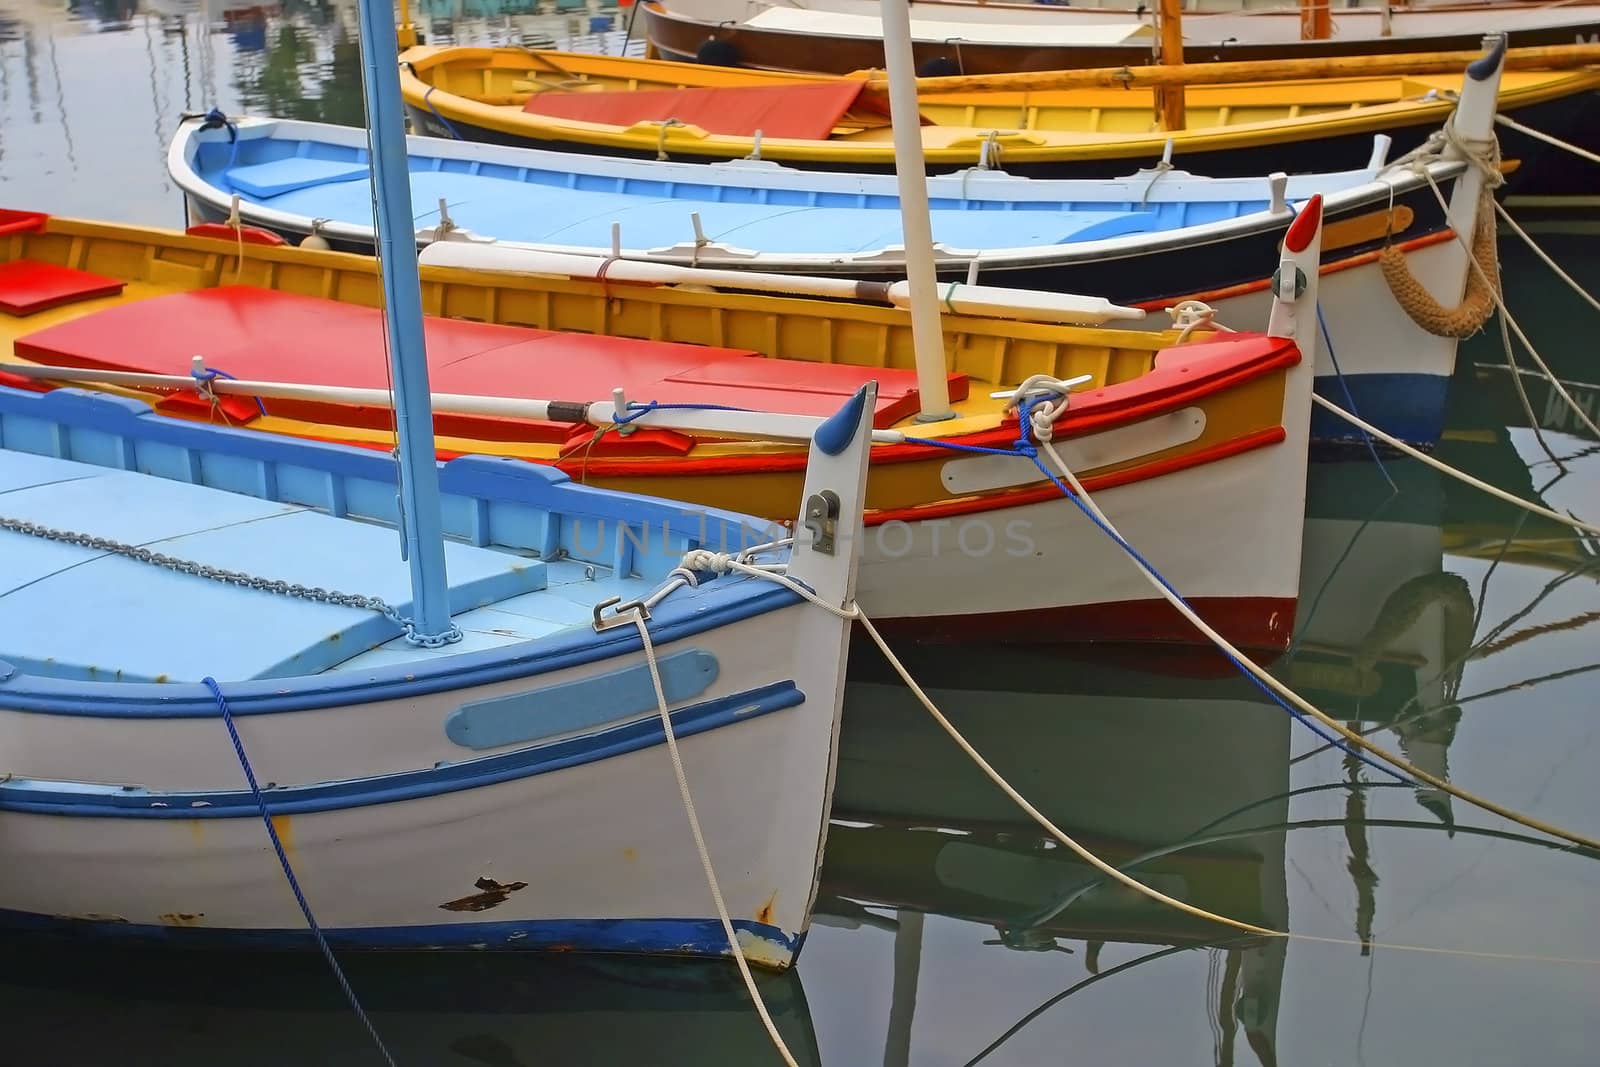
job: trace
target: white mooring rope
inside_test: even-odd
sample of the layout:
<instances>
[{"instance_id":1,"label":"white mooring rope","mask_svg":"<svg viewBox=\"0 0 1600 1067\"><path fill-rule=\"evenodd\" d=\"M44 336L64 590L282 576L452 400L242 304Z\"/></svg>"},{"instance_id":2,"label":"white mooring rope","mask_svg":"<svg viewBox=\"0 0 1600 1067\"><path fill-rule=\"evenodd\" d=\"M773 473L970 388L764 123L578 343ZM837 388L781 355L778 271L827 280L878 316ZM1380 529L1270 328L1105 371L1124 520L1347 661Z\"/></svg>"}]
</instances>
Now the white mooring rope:
<instances>
[{"instance_id":1,"label":"white mooring rope","mask_svg":"<svg viewBox=\"0 0 1600 1067\"><path fill-rule=\"evenodd\" d=\"M1312 398L1315 403L1410 457L1418 460L1457 480L1531 513L1589 534L1600 535L1600 526L1560 513L1523 499L1480 480L1406 444L1320 396L1313 394Z\"/></svg>"},{"instance_id":2,"label":"white mooring rope","mask_svg":"<svg viewBox=\"0 0 1600 1067\"><path fill-rule=\"evenodd\" d=\"M1319 936L1263 927L1206 910L1166 895L1111 865L1063 831L1004 778L959 731L920 686L871 621L854 603L844 608L825 602L785 574L751 565L730 554L698 550L685 557L685 564L719 573L731 571L775 582L840 618L859 622L881 653L934 720L986 776L1040 827L1102 874L1137 893L1189 915L1259 937L1472 958L1600 966L1600 958L1559 957L1483 951ZM1443 782L1442 786L1462 799L1530 827L1596 849L1599 844L1479 800ZM1431 777L1330 720L1326 720L1357 743L1425 781ZM1047 440L1042 445L1074 485L1079 484ZM1216 633L1190 612L1185 613L1209 638ZM1282 686L1283 691L1317 716L1326 717ZM653 656L645 626L636 619L646 643L647 655ZM709 878L714 878L704 851L703 840L697 836ZM1102 514L1085 493L1080 497L1097 516ZM1212 637L1222 648L1232 648L1220 635ZM754 987L740 956L741 966L753 995ZM775 1042L779 1040L769 1021L769 1032ZM1236 658L1253 668L1253 664L1236 653Z\"/></svg>"},{"instance_id":3,"label":"white mooring rope","mask_svg":"<svg viewBox=\"0 0 1600 1067\"><path fill-rule=\"evenodd\" d=\"M632 621L638 629L658 704L658 710L680 795L709 888L732 955L769 1038L788 1067L798 1067L797 1062L778 1031L759 991L740 945L718 882L695 808L677 742L652 640L643 615L638 609L632 609ZM769 573L751 568L755 574Z\"/></svg>"},{"instance_id":4,"label":"white mooring rope","mask_svg":"<svg viewBox=\"0 0 1600 1067\"><path fill-rule=\"evenodd\" d=\"M1467 254L1469 266L1487 284L1489 293L1506 323L1522 343L1541 372L1575 415L1596 437L1600 439L1600 427L1576 401L1539 354L1526 334L1511 314L1494 280L1488 277L1473 255L1470 247L1460 233L1452 230L1456 240ZM1426 180L1443 212L1448 215L1449 207L1432 173L1423 165L1417 169ZM1468 154L1469 161L1481 169L1489 165L1480 155Z\"/></svg>"},{"instance_id":5,"label":"white mooring rope","mask_svg":"<svg viewBox=\"0 0 1600 1067\"><path fill-rule=\"evenodd\" d=\"M1533 138L1562 149L1589 161L1600 164L1600 156L1553 136L1525 125L1502 114L1495 115L1496 122Z\"/></svg>"}]
</instances>

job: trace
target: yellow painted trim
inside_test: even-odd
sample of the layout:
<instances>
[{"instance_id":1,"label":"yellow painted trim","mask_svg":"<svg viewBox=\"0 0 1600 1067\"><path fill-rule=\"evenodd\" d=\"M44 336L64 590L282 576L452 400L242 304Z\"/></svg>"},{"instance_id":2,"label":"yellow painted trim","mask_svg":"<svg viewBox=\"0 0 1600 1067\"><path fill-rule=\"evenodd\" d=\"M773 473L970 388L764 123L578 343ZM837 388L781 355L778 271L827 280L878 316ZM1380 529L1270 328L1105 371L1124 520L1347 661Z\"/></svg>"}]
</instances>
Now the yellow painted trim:
<instances>
[{"instance_id":1,"label":"yellow painted trim","mask_svg":"<svg viewBox=\"0 0 1600 1067\"><path fill-rule=\"evenodd\" d=\"M1152 128L1114 132L1004 129L1006 123L923 127L926 158L932 164L972 163L991 127L1001 127L1006 163L1158 156L1170 137L1181 151L1216 151L1368 133L1405 126L1440 125L1453 106L1448 99L1422 100L1430 90L1459 90L1462 76L1385 77L1195 87L1187 94L1190 117L1225 106L1235 111L1277 111L1276 116L1254 121L1168 132ZM431 105L447 118L516 137L642 153L732 159L751 154L752 138L707 133L695 127L664 127L654 122L627 127L547 118L522 112L520 99L479 99L440 88L424 103L431 78L449 83L455 70L510 69L534 63L523 50L428 48L407 51L416 72L402 69L402 91L408 103L421 109ZM1093 89L1036 93L971 93L924 97L923 110L931 117L946 109L999 108L1022 117L1031 108L1150 114L1149 91ZM759 71L736 71L616 57L592 57L583 61L586 79L626 79L640 87L678 85L757 85L820 81L826 78ZM894 161L885 123L828 142L763 137L761 153L765 159L886 167ZM1510 110L1600 87L1600 71L1512 72L1504 73L1499 107ZM1323 109L1288 117L1301 97L1312 97ZM563 67L578 61L570 54L559 55Z\"/></svg>"}]
</instances>

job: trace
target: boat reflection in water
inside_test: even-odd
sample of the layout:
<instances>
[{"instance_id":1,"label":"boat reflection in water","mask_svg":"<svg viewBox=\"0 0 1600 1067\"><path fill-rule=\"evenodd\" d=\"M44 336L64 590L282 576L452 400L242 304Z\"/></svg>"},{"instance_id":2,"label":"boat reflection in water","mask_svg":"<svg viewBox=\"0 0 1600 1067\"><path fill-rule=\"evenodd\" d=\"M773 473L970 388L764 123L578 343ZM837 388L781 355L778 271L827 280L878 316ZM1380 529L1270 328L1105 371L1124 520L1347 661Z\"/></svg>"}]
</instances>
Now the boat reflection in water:
<instances>
[{"instance_id":1,"label":"boat reflection in water","mask_svg":"<svg viewBox=\"0 0 1600 1067\"><path fill-rule=\"evenodd\" d=\"M1289 929L1286 848L1295 753L1321 746L1220 657L1097 649L1072 659L1051 648L967 648L957 658L947 650L912 651L906 662L937 704L1014 786L1081 844L1165 894L1253 925ZM1241 1040L1262 1064L1277 1063L1277 1028L1288 942L1249 938L1169 908L1108 881L1029 820L960 753L878 656L853 657L835 803L817 923L894 929L895 985L886 1063L908 1048L925 913L993 926L989 944L1020 950L1056 950L1079 954L1085 971L1064 996L1144 961L1192 948L1216 950L1205 993L1218 1029L1219 1063L1231 1061ZM1441 776L1458 712L1451 703L1474 626L1471 593L1463 579L1442 570L1442 488L1425 469L1390 466L1402 486L1397 497L1370 463L1313 464L1298 638L1273 669L1314 702L1359 728L1395 724L1405 756ZM1376 883L1365 838L1365 788L1350 788L1343 813L1356 915L1349 937L1370 941ZM1415 794L1426 824L1451 823L1447 797L1427 789ZM1169 946L1114 966L1099 963L1105 944ZM1350 781L1359 763L1346 759Z\"/></svg>"},{"instance_id":2,"label":"boat reflection in water","mask_svg":"<svg viewBox=\"0 0 1600 1067\"><path fill-rule=\"evenodd\" d=\"M593 956L551 957L493 953L345 954L342 963L377 1029L399 1063L436 1067L532 1067L545 1064L704 1063L755 1065L772 1062L772 1048L733 967L725 961L659 960ZM287 1064L362 1064L382 1062L316 952L256 955L139 950L125 955L64 940L31 937L0 940L0 958L28 964L0 970L0 997L15 1062L131 1067L282 1067ZM758 986L783 1038L802 1067L821 1063L801 981L793 971L757 974Z\"/></svg>"}]
</instances>

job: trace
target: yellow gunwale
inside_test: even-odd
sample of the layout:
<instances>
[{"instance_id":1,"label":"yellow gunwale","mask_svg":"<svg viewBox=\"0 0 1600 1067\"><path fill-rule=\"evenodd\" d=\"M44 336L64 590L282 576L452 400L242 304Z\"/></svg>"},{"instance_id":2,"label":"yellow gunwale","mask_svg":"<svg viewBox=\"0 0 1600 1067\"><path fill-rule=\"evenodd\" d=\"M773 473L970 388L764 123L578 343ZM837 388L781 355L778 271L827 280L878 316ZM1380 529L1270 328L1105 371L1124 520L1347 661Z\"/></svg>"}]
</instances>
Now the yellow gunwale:
<instances>
[{"instance_id":1,"label":"yellow gunwale","mask_svg":"<svg viewBox=\"0 0 1600 1067\"><path fill-rule=\"evenodd\" d=\"M1192 87L1187 93L1189 112L1295 107L1296 93L1317 107L1339 109L1172 132L1157 130L1097 133L984 125L923 127L927 162L942 165L975 162L984 138L998 128L1006 163L1160 156L1168 138L1182 151L1212 151L1377 132L1402 126L1441 125L1454 104L1448 99L1421 100L1428 91L1457 91L1462 75L1384 76ZM650 60L504 49L427 47L409 49L402 57L401 88L408 104L421 110L436 109L445 118L514 137L633 152L726 159L742 158L753 153L753 138L708 133L696 127L643 123L625 127L547 118L520 110L528 94L505 96L507 103L491 103L441 87L429 92L437 73L492 70L549 74L552 61L579 79L611 88L781 84L826 81L829 77L711 67ZM1151 113L1151 90L1068 90L924 95L924 115L982 106L1024 113L1030 108L1098 108ZM816 141L763 137L760 154L767 159L885 167L894 162L885 127L860 135L884 139ZM1509 71L1502 76L1501 110L1525 107L1600 87L1600 71L1544 72ZM1366 104L1377 86L1394 86L1397 99ZM1352 103L1338 106L1341 90Z\"/></svg>"},{"instance_id":2,"label":"yellow gunwale","mask_svg":"<svg viewBox=\"0 0 1600 1067\"><path fill-rule=\"evenodd\" d=\"M770 357L822 361L845 354L864 366L913 367L909 313L900 309L795 298L686 290L423 267L423 305L429 314L487 322L752 349ZM0 314L0 358L21 362L13 343L27 334L127 302L227 284L245 284L372 307L380 306L381 286L374 259L346 253L248 245L242 251L231 242L136 226L51 218L44 232L19 232L0 237L0 262L26 258L115 277L128 283L123 294L70 304L21 318ZM1134 380L1151 370L1156 353L1176 341L1176 333L1024 323L947 314L944 319L951 365L971 377L970 397L957 405L959 418L915 428L920 437L950 437L995 430L1002 422L1003 402L988 393L1033 373L1094 374L1096 385ZM792 508L799 470L769 468L729 473L679 473L677 459L619 455L595 456L592 483L766 515L784 515ZM1217 447L1279 427L1287 372L1280 367L1193 401L1207 411L1206 430L1195 441L1083 473L1091 479ZM874 476L867 504L874 510L936 507L960 500L945 489L939 475L947 454L885 464ZM559 465L580 477L588 464L552 443L497 441L440 435L437 446L444 452L505 455ZM259 431L388 447L386 431L268 416L248 424ZM700 439L691 454L696 462L803 456L803 448L787 442ZM154 394L106 387L107 392L150 400ZM617 460L631 468L608 476L602 470Z\"/></svg>"}]
</instances>

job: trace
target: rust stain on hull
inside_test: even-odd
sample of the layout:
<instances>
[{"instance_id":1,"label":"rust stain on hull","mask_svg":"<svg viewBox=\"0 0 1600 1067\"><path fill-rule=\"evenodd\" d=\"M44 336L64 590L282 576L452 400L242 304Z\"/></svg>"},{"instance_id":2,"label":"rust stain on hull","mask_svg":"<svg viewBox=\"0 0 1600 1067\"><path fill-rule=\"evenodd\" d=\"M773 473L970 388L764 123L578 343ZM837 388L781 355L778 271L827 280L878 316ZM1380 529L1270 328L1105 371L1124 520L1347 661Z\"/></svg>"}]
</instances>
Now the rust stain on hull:
<instances>
[{"instance_id":1,"label":"rust stain on hull","mask_svg":"<svg viewBox=\"0 0 1600 1067\"><path fill-rule=\"evenodd\" d=\"M293 854L295 843L292 816L286 815L272 815L271 820L278 837L286 853Z\"/></svg>"},{"instance_id":2,"label":"rust stain on hull","mask_svg":"<svg viewBox=\"0 0 1600 1067\"><path fill-rule=\"evenodd\" d=\"M777 893L776 889L773 893L757 911L755 914L756 921L766 924L771 925L773 920L773 915Z\"/></svg>"},{"instance_id":3,"label":"rust stain on hull","mask_svg":"<svg viewBox=\"0 0 1600 1067\"><path fill-rule=\"evenodd\" d=\"M163 925L181 927L194 927L203 925L205 917L204 913L173 912L159 915L158 919Z\"/></svg>"},{"instance_id":4,"label":"rust stain on hull","mask_svg":"<svg viewBox=\"0 0 1600 1067\"><path fill-rule=\"evenodd\" d=\"M518 881L504 884L487 877L481 877L473 883L480 892L440 904L439 909L460 912L478 912L488 910L506 901L511 893L524 889L529 884L524 881Z\"/></svg>"}]
</instances>

